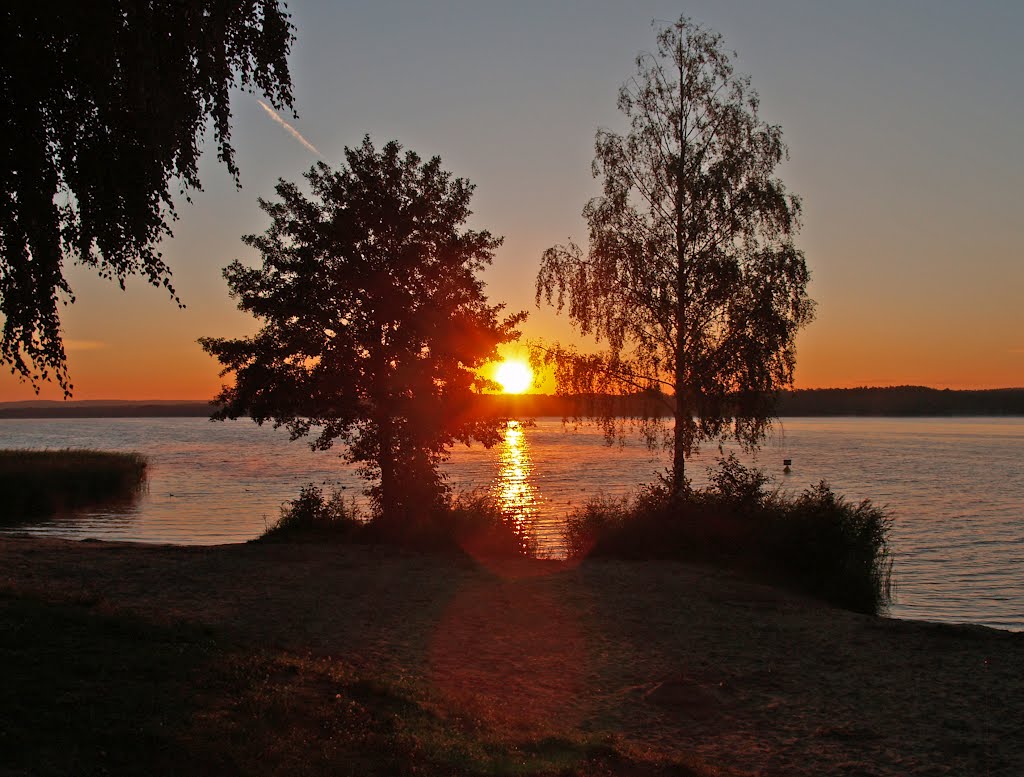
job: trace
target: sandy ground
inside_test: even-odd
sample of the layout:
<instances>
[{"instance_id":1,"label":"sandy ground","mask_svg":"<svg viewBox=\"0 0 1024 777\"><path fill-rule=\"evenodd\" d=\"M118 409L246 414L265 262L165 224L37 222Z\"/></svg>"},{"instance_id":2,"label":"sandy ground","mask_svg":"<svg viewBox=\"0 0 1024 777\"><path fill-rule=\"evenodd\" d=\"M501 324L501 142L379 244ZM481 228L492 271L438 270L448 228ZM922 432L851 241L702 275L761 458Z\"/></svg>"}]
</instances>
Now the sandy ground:
<instances>
[{"instance_id":1,"label":"sandy ground","mask_svg":"<svg viewBox=\"0 0 1024 777\"><path fill-rule=\"evenodd\" d=\"M616 732L627 745L669 757L691 757L736 775L1024 775L1024 634L860 616L706 569L676 563L593 561L575 567L556 562L520 562L489 566L380 548L301 545L241 545L197 548L0 537L0 588L17 594L78 600L163 621L201 622L253 644L337 658L361 670L404 676L450 707L508 735L534 736L572 732Z\"/></svg>"}]
</instances>

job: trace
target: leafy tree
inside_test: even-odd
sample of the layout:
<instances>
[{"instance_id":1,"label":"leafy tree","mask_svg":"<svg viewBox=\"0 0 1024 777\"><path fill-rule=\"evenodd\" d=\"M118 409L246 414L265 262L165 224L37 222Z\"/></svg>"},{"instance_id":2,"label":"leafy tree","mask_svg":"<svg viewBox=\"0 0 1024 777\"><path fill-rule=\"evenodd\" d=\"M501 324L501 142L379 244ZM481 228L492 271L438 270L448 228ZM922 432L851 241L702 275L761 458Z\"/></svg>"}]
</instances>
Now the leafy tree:
<instances>
[{"instance_id":1,"label":"leafy tree","mask_svg":"<svg viewBox=\"0 0 1024 777\"><path fill-rule=\"evenodd\" d=\"M183 193L201 187L198 175L199 139L211 118L219 156L237 182L238 173L230 140L230 88L234 84L261 91L276 108L293 105L287 58L294 32L280 0L156 0L51 4L11 0L0 9L0 260L0 314L4 318L0 360L33 385L53 379L70 395L58 306L75 300L63 268L68 257L123 285L129 275L140 274L152 284L165 287L177 303L169 268L155 248L176 216L170 194L172 179Z\"/></svg>"},{"instance_id":2,"label":"leafy tree","mask_svg":"<svg viewBox=\"0 0 1024 777\"><path fill-rule=\"evenodd\" d=\"M305 175L313 196L308 197L293 184L282 180L275 189L280 201L259 203L273 222L264 234L242 238L263 255L262 268L249 268L236 261L224 271L231 293L241 308L263 321L256 335L238 340L206 338L199 341L236 379L217 396L224 407L213 417L223 419L250 415L256 422L288 427L293 439L314 434L313 448L328 449L337 439L346 445L345 458L362 465L362 475L377 482L369 491L381 518L401 519L437 504L446 490L437 469L453 442L477 439L489 445L499 441L502 421L481 419L473 412L475 393L487 383L475 369L496 357L496 346L516 338L523 313L499 319L503 306L489 306L477 276L501 241L486 231L464 230L473 186L463 178L452 179L436 157L426 162L392 140L378 153L367 136L359 148L345 150L347 163L335 170L320 162Z\"/></svg>"},{"instance_id":3,"label":"leafy tree","mask_svg":"<svg viewBox=\"0 0 1024 777\"><path fill-rule=\"evenodd\" d=\"M799 226L800 200L787 192L774 170L788 154L780 128L758 118L758 99L748 77L734 73L734 55L723 50L721 37L684 18L657 31L657 52L638 56L636 73L619 91L618 107L630 122L625 136L603 128L597 132L593 176L603 179L603 193L589 202L582 212L590 227L587 253L571 242L545 251L537 280L537 300L565 308L580 331L608 344L604 354L588 354L556 345L540 352L540 360L554 365L559 392L600 394L639 391L663 400L674 422L671 433L654 413L639 420L650 443L664 435L673 447L672 486L676 495L685 487L685 460L703 441L730 436L752 448L763 438L771 418L775 391L792 382L795 363L794 334L812 318L813 305L805 292L809 277L803 254L792 243ZM605 414L608 430L616 423Z\"/></svg>"}]
</instances>

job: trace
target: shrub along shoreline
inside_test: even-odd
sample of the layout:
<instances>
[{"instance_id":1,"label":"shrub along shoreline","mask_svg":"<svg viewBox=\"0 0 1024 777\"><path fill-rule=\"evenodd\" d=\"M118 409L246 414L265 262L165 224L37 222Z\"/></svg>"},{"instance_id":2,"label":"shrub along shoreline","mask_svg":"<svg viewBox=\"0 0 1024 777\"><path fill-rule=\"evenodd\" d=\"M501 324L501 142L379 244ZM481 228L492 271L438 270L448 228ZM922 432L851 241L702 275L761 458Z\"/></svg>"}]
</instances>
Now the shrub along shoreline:
<instances>
[{"instance_id":1,"label":"shrub along shoreline","mask_svg":"<svg viewBox=\"0 0 1024 777\"><path fill-rule=\"evenodd\" d=\"M643 487L630 500L597 497L567 517L564 537L570 560L589 556L641 560L677 560L708 564L796 590L858 613L880 614L893 598L891 532L892 516L869 501L854 504L835 494L825 482L794 497L768 488L769 478L762 471L745 467L732 455L721 460L706 489L686 488L682 496L673 498L665 482ZM482 491L450 497L413 514L385 518L361 516L354 502L338 494L326 495L311 483L282 510L281 518L258 539L263 542L304 540L391 544L420 550L467 553L475 557L535 557L538 550L528 528ZM70 449L55 451L0 450L0 525L90 504L128 498L138 493L145 481L147 462L141 454Z\"/></svg>"},{"instance_id":2,"label":"shrub along shoreline","mask_svg":"<svg viewBox=\"0 0 1024 777\"><path fill-rule=\"evenodd\" d=\"M854 505L833 492L825 480L795 497L767 488L771 479L761 470L743 466L733 454L721 459L706 489L687 488L682 497L672 498L664 482L643 488L631 499L595 498L567 518L565 536L569 558L600 557L643 560L677 560L707 564L744 573L763 581L783 586L855 612L877 615L891 604L894 592L892 552L889 541L893 520L888 511L866 500Z\"/></svg>"},{"instance_id":3,"label":"shrub along shoreline","mask_svg":"<svg viewBox=\"0 0 1024 777\"><path fill-rule=\"evenodd\" d=\"M721 459L706 489L687 488L682 496L673 498L665 482L641 488L633 498L617 499L599 496L567 516L564 534L569 560L599 557L633 560L675 560L705 564L738 572L757 580L782 586L856 612L878 615L893 601L893 558L889 540L893 519L887 511L866 500L854 505L832 491L825 481L793 497L768 488L770 480L762 470L744 467L734 455ZM337 492L328 496L310 483L282 511L281 518L256 541L267 542L323 540L356 543L381 543L428 551L465 552L474 557L536 557L537 549L527 527L519 523L492 498L480 492L460 495L421 512L390 519L361 516L354 502Z\"/></svg>"},{"instance_id":4,"label":"shrub along shoreline","mask_svg":"<svg viewBox=\"0 0 1024 777\"><path fill-rule=\"evenodd\" d=\"M327 495L315 484L306 484L297 498L283 506L280 518L253 542L274 542L331 540L360 544L389 544L429 552L465 552L475 557L506 558L537 558L537 547L526 526L501 508L493 496L483 491L470 491L453 496L449 494L437 504L418 512L387 518L378 515L368 516L361 513L354 500L337 491Z\"/></svg>"},{"instance_id":5,"label":"shrub along shoreline","mask_svg":"<svg viewBox=\"0 0 1024 777\"><path fill-rule=\"evenodd\" d=\"M137 494L145 482L147 461L141 454L130 452L112 452L84 449L34 450L0 449L0 524L12 524L25 519L56 514L63 510L132 497Z\"/></svg>"}]
</instances>

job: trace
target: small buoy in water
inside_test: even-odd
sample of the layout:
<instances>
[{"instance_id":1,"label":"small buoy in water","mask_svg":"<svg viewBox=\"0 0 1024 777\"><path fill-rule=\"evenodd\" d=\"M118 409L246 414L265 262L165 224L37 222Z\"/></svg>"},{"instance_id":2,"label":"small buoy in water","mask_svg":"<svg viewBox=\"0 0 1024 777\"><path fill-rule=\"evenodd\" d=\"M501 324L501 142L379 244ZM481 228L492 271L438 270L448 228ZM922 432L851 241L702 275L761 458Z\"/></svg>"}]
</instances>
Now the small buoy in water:
<instances>
[{"instance_id":1,"label":"small buoy in water","mask_svg":"<svg viewBox=\"0 0 1024 777\"><path fill-rule=\"evenodd\" d=\"M784 459L784 473L791 473L791 467L792 459Z\"/></svg>"}]
</instances>

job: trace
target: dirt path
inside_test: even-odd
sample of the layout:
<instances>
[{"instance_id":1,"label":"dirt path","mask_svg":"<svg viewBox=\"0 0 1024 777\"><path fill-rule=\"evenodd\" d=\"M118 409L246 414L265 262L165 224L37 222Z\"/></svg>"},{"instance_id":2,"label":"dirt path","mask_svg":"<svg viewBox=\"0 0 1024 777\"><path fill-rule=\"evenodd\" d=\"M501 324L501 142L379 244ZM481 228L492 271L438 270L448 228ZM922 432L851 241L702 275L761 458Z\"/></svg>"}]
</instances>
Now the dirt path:
<instances>
[{"instance_id":1,"label":"dirt path","mask_svg":"<svg viewBox=\"0 0 1024 777\"><path fill-rule=\"evenodd\" d=\"M541 736L569 732L612 733L630 745L670 757L693 756L730 774L801 775L1024 775L1024 636L975 627L954 627L859 616L712 571L674 563L587 562L577 568L554 562L523 562L490 567L372 547L323 547L311 545L242 545L207 548L162 547L0 537L0 590L136 613L155 620L200 622L261 646L334 657L362 670L406 677L452 709L478 719L502 736Z\"/></svg>"}]
</instances>

